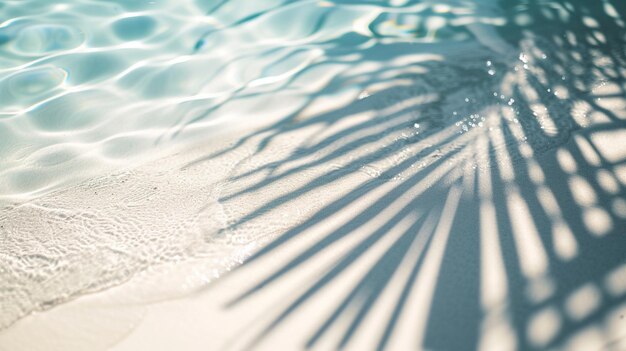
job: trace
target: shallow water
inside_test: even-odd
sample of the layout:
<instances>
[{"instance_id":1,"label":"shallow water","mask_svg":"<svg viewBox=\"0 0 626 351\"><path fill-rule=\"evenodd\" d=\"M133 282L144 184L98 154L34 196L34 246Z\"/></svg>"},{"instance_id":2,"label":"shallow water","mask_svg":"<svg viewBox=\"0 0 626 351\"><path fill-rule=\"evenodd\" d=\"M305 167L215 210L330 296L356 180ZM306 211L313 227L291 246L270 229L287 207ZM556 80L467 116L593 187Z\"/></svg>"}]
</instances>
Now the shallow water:
<instances>
[{"instance_id":1,"label":"shallow water","mask_svg":"<svg viewBox=\"0 0 626 351\"><path fill-rule=\"evenodd\" d=\"M225 257L263 237L259 225L224 234L230 224L243 222L254 209L244 210L245 203L223 204L247 191L264 188L245 178L263 172L271 180L283 160L281 152L305 156L284 167L301 178L290 180L285 189L297 188L313 166L351 174L357 173L380 182L401 182L442 159L453 168L490 169L495 159L508 165L565 144L575 131L617 121L624 123L624 8L615 1L584 2L526 1L516 4L494 1L203 1L50 1L5 1L0 6L0 204L13 204L0 211L3 238L0 298L11 303L0 314L0 329L32 311L47 308L81 294L110 287L149 267L218 251ZM147 167L149 171L133 171L134 166L236 130L258 143L232 155L216 163L180 176L181 161L169 161ZM321 126L326 131L338 128L335 135L308 135L304 142L296 132ZM274 154L254 163L248 157L267 146ZM273 136L296 135L277 150L271 148ZM222 181L230 176L243 184L230 187ZM274 235L285 225L270 223ZM305 168L298 165L307 156L313 160Z\"/></svg>"},{"instance_id":2,"label":"shallow water","mask_svg":"<svg viewBox=\"0 0 626 351\"><path fill-rule=\"evenodd\" d=\"M523 4L507 10L512 14L498 7L495 1L437 3L404 1L393 2L349 1L264 1L260 3L183 1L74 1L59 3L44 1L4 2L1 10L0 45L0 134L0 201L24 200L102 171L132 164L133 158L206 137L220 128L213 126L222 122L237 126L264 123L261 112L284 116L294 112L313 96L359 88L366 95L372 72L394 74L390 68L382 69L387 60L403 58L408 65L413 54L432 54L431 61L461 58L468 67L422 67L454 76L471 74L480 88L451 99L435 118L438 123L466 122L487 105L513 101L513 91L503 91L499 85L503 79L525 79L521 71L514 74L513 67L552 65L556 58L552 54L542 62L525 63L518 59L522 53L534 61L541 61L543 53L527 51L504 41L500 35L517 36L516 27L506 21L530 21ZM569 68L561 66L559 72L548 72L558 78L547 87L556 90L575 83L567 78ZM288 97L292 103L275 112L262 101L270 97L278 101ZM349 66L359 66L363 74L350 77L340 72ZM412 44L411 54L393 51L396 45ZM407 71L407 77L428 88L434 83L412 77ZM435 84L459 85L455 78ZM465 98L473 99L471 105L462 105ZM249 117L252 111L260 117Z\"/></svg>"}]
</instances>

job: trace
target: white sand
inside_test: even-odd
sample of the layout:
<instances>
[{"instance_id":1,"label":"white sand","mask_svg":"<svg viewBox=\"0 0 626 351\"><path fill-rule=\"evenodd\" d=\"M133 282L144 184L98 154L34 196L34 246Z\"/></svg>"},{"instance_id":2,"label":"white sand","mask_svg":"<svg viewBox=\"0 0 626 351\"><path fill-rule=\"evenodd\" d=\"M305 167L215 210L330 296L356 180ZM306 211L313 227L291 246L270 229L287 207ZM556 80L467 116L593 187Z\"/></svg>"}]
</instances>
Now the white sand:
<instances>
[{"instance_id":1,"label":"white sand","mask_svg":"<svg viewBox=\"0 0 626 351\"><path fill-rule=\"evenodd\" d=\"M152 150L153 141L165 130L197 143L174 154L164 147L140 164L84 181L73 180L48 190L45 173L35 184L20 177L23 165L15 154L9 178L25 187L3 197L19 203L0 209L0 294L0 351L302 349L350 349L519 350L548 348L570 350L626 349L626 245L625 86L614 76L624 76L622 59L581 44L571 59L560 40L547 43L527 32L514 49L498 37L499 18L491 15L486 1L484 9L462 8L450 16L463 23L451 35L476 35L476 40L439 40L433 32L417 43L403 37L401 29L389 25L392 14L384 14L375 26L388 37L373 40L370 25L382 13L375 6L337 7L339 15L322 22L328 3L315 4L315 12L293 6L212 37L216 42L246 38L254 55L286 42L292 44L277 72L271 55L219 103L209 119L193 122L190 114L172 126L168 108L159 112L160 129L148 130L139 122L140 149ZM303 44L291 31L280 30L268 47L257 47L257 27L313 12L326 27ZM416 6L408 10L427 17L451 11L450 7ZM219 77L228 80L246 72L245 61ZM308 21L299 35L309 36L317 21ZM206 104L194 99L188 109L206 111ZM176 112L180 100L163 100ZM46 130L53 144L63 135ZM208 59L215 53L208 51L196 60ZM34 164L48 156L35 153ZM228 63L231 56L216 52ZM101 139L90 140L103 148Z\"/></svg>"},{"instance_id":2,"label":"white sand","mask_svg":"<svg viewBox=\"0 0 626 351\"><path fill-rule=\"evenodd\" d=\"M381 289L372 305L346 346L354 350L369 349L380 341L417 257L425 258L387 344L392 349L404 349L417 344L439 349L456 342L435 336L456 333L462 342L477 340L483 349L491 350L498 346L542 345L560 336L559 347L569 350L601 349L614 342L613 349L623 349L625 305L620 303L626 291L623 257L623 209L618 195L612 208L606 208L592 195L566 185L591 183L596 171L573 173L571 169L606 159L619 166L626 155L615 148L626 136L623 131L593 134L599 141L594 152L579 134L561 146L527 161L501 162L494 168L471 168L472 163L454 162L449 170L441 171L448 162L425 172L414 181L405 181L418 170L396 180L373 178L361 168L347 173L344 178L304 193L229 233L260 233L245 236L254 247L244 243L204 244L216 251L208 258L158 266L118 287L82 297L44 312L31 314L0 334L0 350L166 350L247 349L259 334L258 350L299 349L338 308L345 297L356 291L365 294L353 301L315 345L319 349L333 348L343 336L368 293ZM260 190L244 192L241 197L221 203L228 222L329 173L329 164L309 168ZM238 162L228 181L219 186L221 196L234 193L265 177L234 181L232 177L279 158L301 140L322 135L303 131L276 139L267 150ZM302 303L268 332L264 331L287 307L316 282L374 230L391 219L392 225L372 246L356 254L355 260L320 289L303 299ZM311 225L281 247L208 285L207 281L223 267L235 264L251 250L312 216ZM340 232L344 223L353 223L346 235L252 295L231 306L233 300L330 234ZM171 179L191 193L198 176L219 170L220 159L229 159L228 155L186 168L185 175L160 174L159 188ZM400 266L379 259L401 255L387 250L407 231L413 233ZM626 167L616 166L606 182L606 194L626 186ZM342 206L338 212L323 208L354 190L358 200ZM355 289L372 267L382 268L364 281L371 285ZM512 230L497 223L504 213L509 213ZM538 211L550 214L552 229L537 216ZM402 189L378 208L381 196ZM402 219L392 219L408 205L412 210ZM419 217L430 216L418 227L410 228ZM197 154L189 153L174 160L196 159ZM539 204L526 191L536 189ZM571 194L582 203L566 204ZM525 164L521 169L513 170L506 165ZM571 219L583 212L581 224ZM444 321L444 330L430 323ZM358 215L366 213L362 226ZM149 175L151 165L142 167ZM468 328L460 332L455 326ZM177 193L165 188L166 194Z\"/></svg>"}]
</instances>

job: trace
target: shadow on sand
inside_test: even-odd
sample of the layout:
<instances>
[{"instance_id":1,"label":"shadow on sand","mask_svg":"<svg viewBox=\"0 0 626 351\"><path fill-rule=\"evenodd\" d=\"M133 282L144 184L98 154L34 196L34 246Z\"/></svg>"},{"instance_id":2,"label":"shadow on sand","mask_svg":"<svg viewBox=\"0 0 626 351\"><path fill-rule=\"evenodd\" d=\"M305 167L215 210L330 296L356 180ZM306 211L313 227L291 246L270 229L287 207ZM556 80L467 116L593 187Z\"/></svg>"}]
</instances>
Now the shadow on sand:
<instances>
[{"instance_id":1,"label":"shadow on sand","mask_svg":"<svg viewBox=\"0 0 626 351\"><path fill-rule=\"evenodd\" d=\"M338 166L288 192L275 195L231 225L234 229L273 210L296 203L355 173L365 171L370 177L341 197L328 202L305 220L258 251L231 275L240 274L309 231L317 234L312 243L265 276L255 277L251 289L238 293L226 308L233 307L274 285L309 262L319 260L319 273L303 289L291 292L284 304L270 309L271 318L253 339L250 347L263 340L326 288L340 280L368 253L378 250L346 295L327 297L335 306L320 325L308 325L306 348L314 347L331 334L337 350L356 340L367 318L376 318L376 349L397 349L396 338L412 349L455 350L526 350L576 347L577 340L599 336L608 350L615 341L607 324L612 312L626 302L626 241L625 162L622 145L606 146L607 134L625 131L625 7L620 1L533 1L503 2L504 24L493 28L513 51L452 54L427 41L414 46L424 55L420 62L402 64L416 68L410 73L400 73L397 65L385 64L407 52L407 44L349 34L324 44L326 60L339 62L356 53L376 68L352 76L340 73L312 100L332 94L355 79L365 88L361 100L305 117L302 109L267 128L247 136L224 152L235 150L249 140L258 141L258 153L265 152L275 137L315 126L326 132L304 141L293 153L234 176L232 182L251 180L242 190L220 200L227 202L246 194L265 194L284 180L315 167L337 163ZM319 229L327 220L356 205L364 209L349 214L330 229ZM353 243L343 254L328 260L322 253L353 237ZM365 113L373 116L342 127L340 122ZM377 304L385 304L385 313L374 316ZM461 26L456 33L478 33ZM454 44L463 52L465 40ZM210 160L216 153L195 162Z\"/></svg>"}]
</instances>

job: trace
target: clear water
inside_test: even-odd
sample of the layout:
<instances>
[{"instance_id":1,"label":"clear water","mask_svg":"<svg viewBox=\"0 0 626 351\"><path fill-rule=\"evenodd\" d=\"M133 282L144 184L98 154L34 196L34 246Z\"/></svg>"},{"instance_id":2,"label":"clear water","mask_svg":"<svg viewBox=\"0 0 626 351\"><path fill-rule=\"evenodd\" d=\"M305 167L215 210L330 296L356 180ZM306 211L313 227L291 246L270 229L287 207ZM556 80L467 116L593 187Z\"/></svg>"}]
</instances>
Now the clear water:
<instances>
[{"instance_id":1,"label":"clear water","mask_svg":"<svg viewBox=\"0 0 626 351\"><path fill-rule=\"evenodd\" d=\"M481 136L492 136L493 151L474 155L473 167L481 168L496 151L515 145L529 145L536 154L564 144L574 131L624 118L624 45L624 5L617 1L483 1L340 0L332 1L72 0L64 1L8 0L0 3L0 205L10 205L0 212L3 246L0 250L0 298L11 306L0 311L0 329L32 311L46 308L79 294L109 287L152 265L193 256L188 247L208 241L185 225L197 227L199 208L210 210L217 223L201 224L204 232L224 229L220 205L212 189L199 187L206 174L200 171L171 189L167 180L179 177L168 167L148 182L135 171L81 185L70 196L52 192L120 168L124 168L233 130L261 128L267 134L289 133L295 125L333 108L334 98L343 100L331 119L346 118L367 110L382 122L380 132L361 139L349 134L340 139L347 151L379 149L389 153L387 157L369 156L357 164L345 159L336 164L382 181L399 181L442 156L476 146ZM440 145L432 155L403 171L388 171L429 148L424 143ZM122 189L119 195L91 200L92 191ZM155 186L169 194L169 199L155 199L147 192ZM163 211L169 213L171 221L150 227ZM328 101L325 108L307 109L313 101ZM137 211L115 207L117 203L136 204ZM244 244L258 237L248 232ZM80 252L84 247L97 247L90 253ZM120 187L126 176L133 180ZM97 210L84 209L87 202Z\"/></svg>"},{"instance_id":2,"label":"clear water","mask_svg":"<svg viewBox=\"0 0 626 351\"><path fill-rule=\"evenodd\" d=\"M391 60L402 59L410 66L411 55L430 54L433 62L459 59L473 71L444 64L426 69L442 70L444 75L472 74L480 89L457 99L469 98L483 105L493 103L501 96L513 106L513 91L502 91L499 83L517 67L524 72L529 66L556 65L537 79L556 78L547 84L542 96L575 83L571 75L600 83L604 77L593 77L593 72L582 72L591 57L570 60L571 66L562 65L563 52L549 52L574 44L568 31L555 40L544 40L549 46L524 43L524 30L541 36L550 29L550 23L536 23L524 2L502 8L496 0L431 2L427 1L264 1L252 3L239 1L27 1L5 1L0 6L0 201L25 200L77 179L95 175L105 166L127 166L133 158L176 144L204 138L219 128L214 125L225 120L232 125L257 123L261 117L247 117L251 112L287 115L299 109L312 95L328 95L338 90L365 89L373 73ZM598 28L598 56L620 35L618 10L608 1L603 2L609 22L592 19L580 24ZM474 118L472 111L459 104L458 111L440 111L442 123L460 122L470 128L460 116ZM541 1L552 21L567 20L569 8ZM280 95L291 98L291 106L282 106L276 114L263 102L268 96L281 102ZM339 72L352 65L360 65L365 74L351 79ZM435 84L459 85L452 79ZM419 78L419 84L432 84ZM412 44L408 55L406 43Z\"/></svg>"}]
</instances>

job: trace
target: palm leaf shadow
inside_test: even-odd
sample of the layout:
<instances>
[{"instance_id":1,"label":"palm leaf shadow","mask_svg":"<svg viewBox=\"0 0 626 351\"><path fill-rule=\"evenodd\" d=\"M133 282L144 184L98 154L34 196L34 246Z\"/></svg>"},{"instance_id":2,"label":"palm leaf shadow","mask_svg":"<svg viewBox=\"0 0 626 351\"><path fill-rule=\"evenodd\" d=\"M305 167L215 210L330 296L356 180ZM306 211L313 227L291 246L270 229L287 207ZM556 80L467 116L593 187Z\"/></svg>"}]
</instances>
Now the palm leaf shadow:
<instances>
[{"instance_id":1,"label":"palm leaf shadow","mask_svg":"<svg viewBox=\"0 0 626 351\"><path fill-rule=\"evenodd\" d=\"M613 292L607 285L607 277L624 266L626 215L615 206L626 195L624 182L618 179L626 160L609 158L597 143L599 132L625 130L624 111L612 111L599 100L625 97L624 5L610 0L618 18L599 2L527 1L523 12L515 5L504 5L507 22L500 30L514 48L523 51L533 65L520 81L498 81L449 57L447 63L436 60L420 63L427 72L410 77L425 87L444 87L448 97L465 93L469 82L491 95L492 87L508 88L515 107L498 97L479 101L483 112L497 117L483 120L474 113L469 119L443 120L442 116L451 116L445 95L412 106L411 97L430 94L426 88L376 107L376 102L400 95L407 87L392 87L377 91L373 97L307 118L299 118L303 108L276 124L243 138L229 149L195 161L202 162L239 147L251 139L259 140L257 152L263 152L276 137L312 126L332 126L341 119L372 110L379 116L326 135L316 141L307 140L294 152L273 162L233 176L232 182L252 179L244 189L220 200L229 202L245 194L267 192L289 176L338 160L345 154L371 146L369 151L287 193L276 195L232 224L233 229L263 216L268 211L297 202L302 198L359 171L367 164L379 164L407 148L419 149L336 200L326 204L303 223L293 227L254 254L232 274L256 264L332 216L377 192L386 191L341 225L322 236L291 259L233 298L225 308L236 306L285 277L345 238L367 232L342 256L335 259L301 291L294 293L284 307L276 308L271 318L251 340L249 347L256 346L329 285L343 278L345 271L397 229L398 233L344 297L335 297L336 307L319 326L310 328L306 348L315 347L333 328L343 328L335 347L339 350L350 345L401 267L409 267L388 319L381 321L377 349L388 349L405 314L419 314L426 324L413 327L423 337L412 347L451 350L482 348L490 330L479 327L491 316L498 315L499 321L510 326L514 337L504 340L523 350L563 346L584 329L597 324L615 307L626 301L626 294ZM505 293L487 304L481 283L493 278L483 275L484 257L496 257L500 251ZM599 292L600 302L585 315L576 317L566 303L582 288ZM555 330L547 337L533 335L537 317L548 314L560 321L547 326ZM419 133L399 138L383 146L376 143L382 133L394 134L413 129L414 122L427 126ZM415 293L430 296L426 310L406 312ZM426 265L436 270L431 292L420 284ZM385 67L379 72L366 72L365 85L385 82ZM587 185L594 200L581 200L578 191L570 185L575 181ZM516 18L524 13L536 20L535 26L519 24ZM479 244L493 230L497 249ZM548 89L563 86L570 96L563 100ZM604 94L597 83L618 87L618 91ZM354 77L340 75L329 85L340 85ZM465 77L451 84L450 75ZM520 217L525 219L526 230L520 230ZM349 320L343 327L337 322L341 318ZM594 19L598 26L590 26L588 18ZM324 150L323 157L311 157Z\"/></svg>"}]
</instances>

